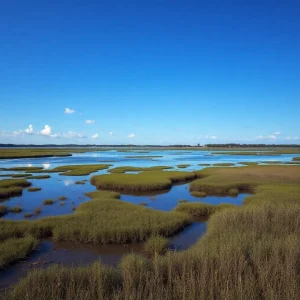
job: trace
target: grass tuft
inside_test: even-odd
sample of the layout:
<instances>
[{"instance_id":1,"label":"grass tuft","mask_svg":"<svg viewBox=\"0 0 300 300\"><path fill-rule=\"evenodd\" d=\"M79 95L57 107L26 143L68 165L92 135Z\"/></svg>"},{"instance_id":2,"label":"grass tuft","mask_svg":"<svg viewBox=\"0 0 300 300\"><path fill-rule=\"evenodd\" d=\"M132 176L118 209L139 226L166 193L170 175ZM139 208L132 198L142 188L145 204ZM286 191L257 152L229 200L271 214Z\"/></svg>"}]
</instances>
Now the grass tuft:
<instances>
[{"instance_id":1,"label":"grass tuft","mask_svg":"<svg viewBox=\"0 0 300 300\"><path fill-rule=\"evenodd\" d=\"M199 203L194 202L190 203L180 203L175 209L175 211L187 213L188 214L195 217L208 216L212 215L218 211L229 208L236 207L235 205L224 204L214 205L203 203L197 202Z\"/></svg>"},{"instance_id":2,"label":"grass tuft","mask_svg":"<svg viewBox=\"0 0 300 300\"><path fill-rule=\"evenodd\" d=\"M36 239L31 236L25 236L27 237L19 238L13 238L0 242L0 270L21 259L26 258L27 255L36 247L38 243Z\"/></svg>"},{"instance_id":3,"label":"grass tuft","mask_svg":"<svg viewBox=\"0 0 300 300\"><path fill-rule=\"evenodd\" d=\"M146 241L144 246L146 253L150 254L151 255L159 255L163 254L167 251L169 243L167 239L161 236L157 236L152 236Z\"/></svg>"}]
</instances>

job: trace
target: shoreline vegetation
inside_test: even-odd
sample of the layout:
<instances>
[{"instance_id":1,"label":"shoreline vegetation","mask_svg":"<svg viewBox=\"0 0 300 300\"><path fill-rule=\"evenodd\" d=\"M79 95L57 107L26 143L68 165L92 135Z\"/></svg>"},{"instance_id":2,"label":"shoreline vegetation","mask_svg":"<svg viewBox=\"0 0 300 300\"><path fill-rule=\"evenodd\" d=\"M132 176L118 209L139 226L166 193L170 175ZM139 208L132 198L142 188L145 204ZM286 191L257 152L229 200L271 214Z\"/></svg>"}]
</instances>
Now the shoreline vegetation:
<instances>
[{"instance_id":1,"label":"shoreline vegetation","mask_svg":"<svg viewBox=\"0 0 300 300\"><path fill-rule=\"evenodd\" d=\"M135 254L125 255L117 268L109 267L99 262L83 267L74 267L52 266L46 269L35 269L5 294L7 300L28 299L152 299L300 299L300 292L298 258L300 254L300 165L283 165L251 165L237 168L220 167L216 168L207 168L194 172L183 172L145 171L139 174L114 174L94 176L91 180L99 181L101 177L107 182L113 178L114 187L135 185L143 186L147 177L163 184L168 180L172 185L172 175L163 173L179 173L177 178L187 177L183 173L196 175L190 186L191 191L225 195L233 191L252 193L244 201L244 206L224 205L210 205L203 203L192 203L181 201L173 212L156 211L143 206L127 203L119 200L120 195L116 192L100 190L87 194L93 200L81 204L73 215L58 217L50 217L34 221L0 221L0 245L13 238L19 241L29 235L38 240L47 236L55 240L91 243L127 243L141 241L146 241L146 248L151 258ZM167 238L191 222L191 216L209 216L207 232L197 243L186 251L177 252L166 251ZM7 257L6 261L13 261L14 257Z\"/></svg>"},{"instance_id":2,"label":"shoreline vegetation","mask_svg":"<svg viewBox=\"0 0 300 300\"><path fill-rule=\"evenodd\" d=\"M72 156L72 154L89 152L113 150L121 152L133 152L141 154L146 153L151 153L150 150L184 150L213 151L213 154L236 155L267 155L290 154L300 154L300 145L268 145L260 144L254 145L228 144L220 145L209 144L205 146L177 145L164 146L158 145L142 145L144 146L136 145L30 145L0 144L0 159L38 158L49 157L61 157ZM148 156L129 156L129 158L144 159L154 159L160 157L156 155L150 155Z\"/></svg>"}]
</instances>

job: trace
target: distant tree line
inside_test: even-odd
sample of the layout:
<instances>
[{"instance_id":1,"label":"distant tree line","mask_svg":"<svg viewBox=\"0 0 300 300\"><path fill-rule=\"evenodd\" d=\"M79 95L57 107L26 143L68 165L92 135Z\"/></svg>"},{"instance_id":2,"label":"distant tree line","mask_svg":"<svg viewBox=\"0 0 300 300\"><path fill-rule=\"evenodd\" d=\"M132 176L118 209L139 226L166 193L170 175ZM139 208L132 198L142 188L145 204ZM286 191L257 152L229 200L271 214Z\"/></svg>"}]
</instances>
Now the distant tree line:
<instances>
[{"instance_id":1,"label":"distant tree line","mask_svg":"<svg viewBox=\"0 0 300 300\"><path fill-rule=\"evenodd\" d=\"M234 143L230 143L228 144L206 144L205 146L209 148L251 148L255 147L260 148L260 147L264 148L269 147L299 147L300 145L292 144L242 144Z\"/></svg>"},{"instance_id":2,"label":"distant tree line","mask_svg":"<svg viewBox=\"0 0 300 300\"><path fill-rule=\"evenodd\" d=\"M111 148L138 148L142 147L151 148L176 148L203 147L200 144L194 145L177 144L171 145L143 145L125 144L115 145L117 144L110 145L82 144L84 145L74 144L62 144L64 145L50 144L37 145L35 144L7 144L1 143L0 147L15 148L31 148L35 147L40 148L83 148L88 147ZM251 148L258 147L256 148L275 147L300 147L300 145L292 144L247 144L230 143L226 144L206 144L204 147L213 148Z\"/></svg>"}]
</instances>

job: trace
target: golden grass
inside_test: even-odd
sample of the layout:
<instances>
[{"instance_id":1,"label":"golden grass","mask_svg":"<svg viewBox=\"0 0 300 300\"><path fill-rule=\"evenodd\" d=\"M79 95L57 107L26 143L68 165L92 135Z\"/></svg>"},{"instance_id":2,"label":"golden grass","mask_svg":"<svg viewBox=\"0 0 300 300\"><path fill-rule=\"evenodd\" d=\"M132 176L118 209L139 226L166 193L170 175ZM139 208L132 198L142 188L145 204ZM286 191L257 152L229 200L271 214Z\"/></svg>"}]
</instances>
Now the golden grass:
<instances>
[{"instance_id":1,"label":"golden grass","mask_svg":"<svg viewBox=\"0 0 300 300\"><path fill-rule=\"evenodd\" d=\"M32 184L25 179L3 179L1 180L0 181L0 199L3 199L8 198L13 196L17 196L22 194L22 189L31 185Z\"/></svg>"},{"instance_id":2,"label":"golden grass","mask_svg":"<svg viewBox=\"0 0 300 300\"><path fill-rule=\"evenodd\" d=\"M145 252L151 255L163 254L167 251L169 243L167 239L161 236L155 235L157 236L151 236L146 242L144 246Z\"/></svg>"},{"instance_id":3,"label":"golden grass","mask_svg":"<svg viewBox=\"0 0 300 300\"><path fill-rule=\"evenodd\" d=\"M201 178L194 181L190 184L190 191L200 191L205 192L209 195L223 195L230 194L231 189L236 189L240 192L253 192L257 186L267 184L282 184L286 183L293 184L299 182L300 178L300 170L299 166L246 166L248 167L230 168L214 168L204 169L195 173Z\"/></svg>"},{"instance_id":4,"label":"golden grass","mask_svg":"<svg viewBox=\"0 0 300 300\"><path fill-rule=\"evenodd\" d=\"M24 258L37 246L37 240L31 236L27 236L23 238L13 238L0 242L0 270L3 269L12 263Z\"/></svg>"},{"instance_id":5,"label":"golden grass","mask_svg":"<svg viewBox=\"0 0 300 300\"><path fill-rule=\"evenodd\" d=\"M95 176L91 178L91 183L97 187L98 189L102 189L118 191L134 192L158 191L163 190L170 189L174 183L188 181L196 178L196 174L194 173L176 171L160 172L152 171L150 172L144 172L137 174L121 174L117 173L106 175L108 174Z\"/></svg>"},{"instance_id":6,"label":"golden grass","mask_svg":"<svg viewBox=\"0 0 300 300\"><path fill-rule=\"evenodd\" d=\"M93 151L97 150L98 152L99 150L91 148L77 149L79 148L63 148L65 149L53 148L15 148L11 149L0 149L0 159L9 159L30 158L52 157L59 157L72 156L72 153L80 153Z\"/></svg>"},{"instance_id":7,"label":"golden grass","mask_svg":"<svg viewBox=\"0 0 300 300\"><path fill-rule=\"evenodd\" d=\"M187 213L188 214L195 217L206 216L210 216L218 211L229 208L236 207L233 205L226 204L212 205L208 204L199 202L190 202L186 203L179 203L179 204L175 209L175 211Z\"/></svg>"}]
</instances>

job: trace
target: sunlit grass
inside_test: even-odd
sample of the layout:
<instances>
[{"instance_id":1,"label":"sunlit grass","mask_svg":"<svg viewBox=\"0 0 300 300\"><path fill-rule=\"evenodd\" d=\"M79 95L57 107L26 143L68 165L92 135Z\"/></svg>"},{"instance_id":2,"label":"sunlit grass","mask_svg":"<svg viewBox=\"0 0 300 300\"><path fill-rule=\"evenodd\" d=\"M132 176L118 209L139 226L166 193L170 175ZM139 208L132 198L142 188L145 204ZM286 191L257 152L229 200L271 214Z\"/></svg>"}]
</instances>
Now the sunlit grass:
<instances>
[{"instance_id":1,"label":"sunlit grass","mask_svg":"<svg viewBox=\"0 0 300 300\"><path fill-rule=\"evenodd\" d=\"M108 174L95 176L91 178L91 183L99 189L105 189L109 190L135 192L140 191L156 191L170 189L174 183L179 182L183 182L191 180L196 178L196 174L191 172L170 171L166 172L150 171L152 172L144 172L137 174L116 174L118 173L107 175Z\"/></svg>"},{"instance_id":2,"label":"sunlit grass","mask_svg":"<svg viewBox=\"0 0 300 300\"><path fill-rule=\"evenodd\" d=\"M145 252L151 255L164 254L168 248L169 243L167 239L161 236L155 235L157 236L151 236L146 242L144 246Z\"/></svg>"},{"instance_id":3,"label":"sunlit grass","mask_svg":"<svg viewBox=\"0 0 300 300\"><path fill-rule=\"evenodd\" d=\"M32 184L25 179L3 179L1 180L0 181L0 199L7 198L14 196L17 196L22 194L22 189L31 185Z\"/></svg>"}]
</instances>

